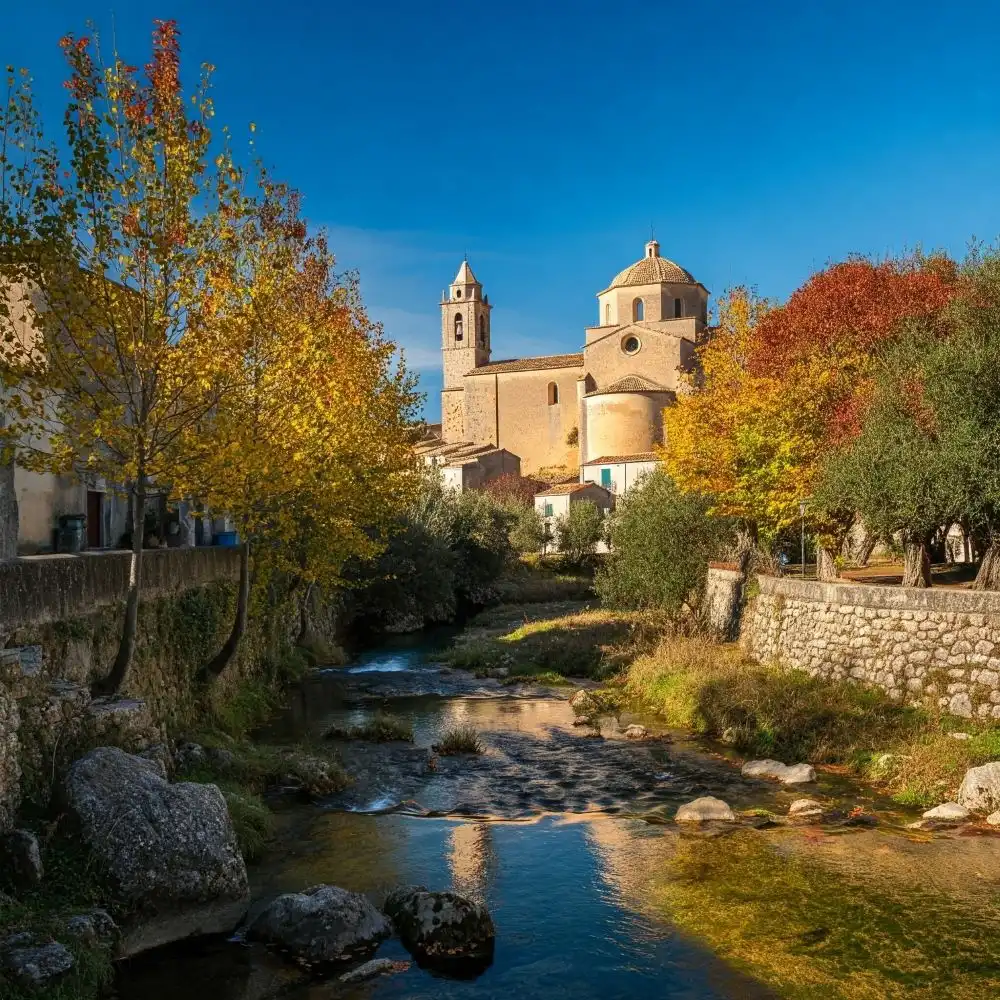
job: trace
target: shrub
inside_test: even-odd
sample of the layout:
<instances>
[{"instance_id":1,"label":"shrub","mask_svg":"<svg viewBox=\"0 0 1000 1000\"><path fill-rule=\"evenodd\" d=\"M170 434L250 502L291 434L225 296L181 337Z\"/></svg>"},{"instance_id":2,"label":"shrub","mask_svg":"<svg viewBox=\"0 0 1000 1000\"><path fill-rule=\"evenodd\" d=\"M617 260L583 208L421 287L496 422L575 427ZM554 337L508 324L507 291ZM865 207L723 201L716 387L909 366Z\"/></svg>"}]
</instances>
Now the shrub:
<instances>
[{"instance_id":1,"label":"shrub","mask_svg":"<svg viewBox=\"0 0 1000 1000\"><path fill-rule=\"evenodd\" d=\"M483 752L484 748L474 727L467 725L461 725L447 730L442 736L440 741L433 747L439 755L478 754Z\"/></svg>"},{"instance_id":2,"label":"shrub","mask_svg":"<svg viewBox=\"0 0 1000 1000\"><path fill-rule=\"evenodd\" d=\"M595 589L608 606L622 608L657 608L676 615L685 603L693 600L703 586L709 562L720 551L731 536L731 526L727 521L710 515L711 501L706 496L681 492L665 472L656 470L623 498L610 523L611 553L595 580Z\"/></svg>"},{"instance_id":3,"label":"shrub","mask_svg":"<svg viewBox=\"0 0 1000 1000\"><path fill-rule=\"evenodd\" d=\"M273 816L260 796L234 785L225 784L222 790L235 831L240 850L246 860L251 861L259 857L273 832Z\"/></svg>"},{"instance_id":4,"label":"shrub","mask_svg":"<svg viewBox=\"0 0 1000 1000\"><path fill-rule=\"evenodd\" d=\"M354 739L374 742L413 741L413 726L407 721L387 713L377 712L372 718L362 725L344 729L334 727L325 734L328 739Z\"/></svg>"},{"instance_id":5,"label":"shrub","mask_svg":"<svg viewBox=\"0 0 1000 1000\"><path fill-rule=\"evenodd\" d=\"M539 552L549 539L547 529L543 518L533 506L525 506L516 511L509 533L510 544L515 551L522 554L527 554Z\"/></svg>"},{"instance_id":6,"label":"shrub","mask_svg":"<svg viewBox=\"0 0 1000 1000\"><path fill-rule=\"evenodd\" d=\"M567 513L556 520L556 540L559 551L566 554L570 560L578 564L594 553L598 544L603 539L604 521L600 510L592 501L584 500L571 504Z\"/></svg>"}]
</instances>

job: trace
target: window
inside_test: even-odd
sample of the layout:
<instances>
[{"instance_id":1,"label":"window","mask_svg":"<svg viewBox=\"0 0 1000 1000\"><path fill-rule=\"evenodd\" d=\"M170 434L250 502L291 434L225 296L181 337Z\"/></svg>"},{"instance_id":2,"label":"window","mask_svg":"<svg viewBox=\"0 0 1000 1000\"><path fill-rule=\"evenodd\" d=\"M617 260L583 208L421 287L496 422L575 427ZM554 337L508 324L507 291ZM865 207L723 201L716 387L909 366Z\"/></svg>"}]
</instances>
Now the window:
<instances>
[{"instance_id":1,"label":"window","mask_svg":"<svg viewBox=\"0 0 1000 1000\"><path fill-rule=\"evenodd\" d=\"M641 347L641 341L636 336L628 336L623 339L621 346L624 353L631 355L637 354Z\"/></svg>"},{"instance_id":2,"label":"window","mask_svg":"<svg viewBox=\"0 0 1000 1000\"><path fill-rule=\"evenodd\" d=\"M610 489L612 485L612 472L611 468L601 468L601 486Z\"/></svg>"},{"instance_id":3,"label":"window","mask_svg":"<svg viewBox=\"0 0 1000 1000\"><path fill-rule=\"evenodd\" d=\"M548 406L557 405L559 402L559 394L558 385L554 382L550 382L547 388Z\"/></svg>"},{"instance_id":4,"label":"window","mask_svg":"<svg viewBox=\"0 0 1000 1000\"><path fill-rule=\"evenodd\" d=\"M683 315L683 303L681 298L675 298L674 303L674 314L675 318L681 318Z\"/></svg>"},{"instance_id":5,"label":"window","mask_svg":"<svg viewBox=\"0 0 1000 1000\"><path fill-rule=\"evenodd\" d=\"M644 302L642 298L637 297L633 302L633 321L640 321L644 320Z\"/></svg>"},{"instance_id":6,"label":"window","mask_svg":"<svg viewBox=\"0 0 1000 1000\"><path fill-rule=\"evenodd\" d=\"M479 343L481 347L485 347L486 341L486 330L485 317L481 315L479 318Z\"/></svg>"},{"instance_id":7,"label":"window","mask_svg":"<svg viewBox=\"0 0 1000 1000\"><path fill-rule=\"evenodd\" d=\"M462 297L462 293L461 289L456 289L455 293L456 297L460 299Z\"/></svg>"},{"instance_id":8,"label":"window","mask_svg":"<svg viewBox=\"0 0 1000 1000\"><path fill-rule=\"evenodd\" d=\"M459 342L463 340L463 320L461 315L457 314L455 317L454 328L455 341Z\"/></svg>"},{"instance_id":9,"label":"window","mask_svg":"<svg viewBox=\"0 0 1000 1000\"><path fill-rule=\"evenodd\" d=\"M553 514L553 507L551 503L547 502L544 505L544 517L551 517Z\"/></svg>"},{"instance_id":10,"label":"window","mask_svg":"<svg viewBox=\"0 0 1000 1000\"><path fill-rule=\"evenodd\" d=\"M611 313L610 304L605 304L605 325L611 325Z\"/></svg>"}]
</instances>

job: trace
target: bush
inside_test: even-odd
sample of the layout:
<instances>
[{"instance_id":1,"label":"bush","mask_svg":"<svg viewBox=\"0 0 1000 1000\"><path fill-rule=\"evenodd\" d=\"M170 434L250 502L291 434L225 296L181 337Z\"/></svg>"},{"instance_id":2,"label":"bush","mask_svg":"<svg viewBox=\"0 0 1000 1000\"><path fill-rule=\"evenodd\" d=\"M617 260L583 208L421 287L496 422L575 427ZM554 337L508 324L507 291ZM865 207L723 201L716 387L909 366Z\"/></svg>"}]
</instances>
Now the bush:
<instances>
[{"instance_id":1,"label":"bush","mask_svg":"<svg viewBox=\"0 0 1000 1000\"><path fill-rule=\"evenodd\" d=\"M482 753L484 749L477 732L472 726L462 725L447 730L434 748L439 755L478 754Z\"/></svg>"},{"instance_id":2,"label":"bush","mask_svg":"<svg viewBox=\"0 0 1000 1000\"><path fill-rule=\"evenodd\" d=\"M670 477L661 470L656 470L623 498L611 521L609 533L612 551L595 580L596 592L608 606L622 608L657 608L674 615L698 594L704 583L709 560L719 553L731 536L731 525L725 520L709 515L711 501L705 496L680 492Z\"/></svg>"},{"instance_id":3,"label":"bush","mask_svg":"<svg viewBox=\"0 0 1000 1000\"><path fill-rule=\"evenodd\" d=\"M602 540L604 531L604 521L600 510L592 501L584 500L576 503L570 503L568 514L558 518L556 522L556 540L559 551L566 554L574 563L581 563L585 558L594 554L598 543Z\"/></svg>"},{"instance_id":4,"label":"bush","mask_svg":"<svg viewBox=\"0 0 1000 1000\"><path fill-rule=\"evenodd\" d=\"M523 554L538 553L550 538L543 518L533 506L524 506L514 512L514 519L509 532L509 540L514 551Z\"/></svg>"},{"instance_id":5,"label":"bush","mask_svg":"<svg viewBox=\"0 0 1000 1000\"><path fill-rule=\"evenodd\" d=\"M330 739L353 739L372 742L413 741L413 729L409 722L389 713L377 712L372 718L362 725L344 729L337 727L332 728L324 735Z\"/></svg>"}]
</instances>

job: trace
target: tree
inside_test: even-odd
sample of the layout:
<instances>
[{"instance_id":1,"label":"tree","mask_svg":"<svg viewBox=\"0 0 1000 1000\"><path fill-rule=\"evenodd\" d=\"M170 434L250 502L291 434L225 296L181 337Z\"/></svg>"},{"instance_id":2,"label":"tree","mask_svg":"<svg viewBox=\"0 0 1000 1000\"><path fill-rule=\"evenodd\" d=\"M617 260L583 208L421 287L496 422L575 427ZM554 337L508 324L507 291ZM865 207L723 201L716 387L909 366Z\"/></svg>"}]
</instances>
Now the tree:
<instances>
[{"instance_id":1,"label":"tree","mask_svg":"<svg viewBox=\"0 0 1000 1000\"><path fill-rule=\"evenodd\" d=\"M513 473L506 473L484 484L483 490L500 502L521 505L532 505L535 496L542 487L540 483L532 478Z\"/></svg>"},{"instance_id":2,"label":"tree","mask_svg":"<svg viewBox=\"0 0 1000 1000\"><path fill-rule=\"evenodd\" d=\"M179 436L211 410L221 390L206 373L213 350L210 328L200 322L231 222L226 209L240 178L226 150L220 153L212 171L207 160L213 110L207 69L189 100L181 91L179 35L173 21L156 21L152 58L142 74L114 54L110 66L100 66L93 41L68 35L60 41L70 69L65 119L68 160L64 170L54 149L44 144L26 76L11 89L2 124L5 157L0 158L0 330L4 344L4 382L8 386L19 460L30 467L101 477L125 490L131 502L132 550L124 626L115 663L100 689L115 693L124 683L133 656L142 573L143 514L150 484L170 481L169 456Z\"/></svg>"},{"instance_id":3,"label":"tree","mask_svg":"<svg viewBox=\"0 0 1000 1000\"><path fill-rule=\"evenodd\" d=\"M511 545L515 551L524 554L535 553L541 551L547 539L547 534L545 521L534 506L519 506L514 511L514 519L509 535Z\"/></svg>"},{"instance_id":4,"label":"tree","mask_svg":"<svg viewBox=\"0 0 1000 1000\"><path fill-rule=\"evenodd\" d=\"M214 331L213 379L228 388L211 412L180 444L174 477L180 488L232 516L243 541L237 614L230 637L204 673L217 676L234 657L246 628L252 553L262 556L269 569L284 573L299 589L304 633L308 628L308 610L313 585L336 586L348 558L370 559L384 547L387 530L412 496L417 482L410 444L417 396L403 360L363 308L355 274L338 275L324 234L308 235L297 194L260 173L257 195L241 207L242 220L223 262L230 270L217 275L211 314L204 320Z\"/></svg>"},{"instance_id":5,"label":"tree","mask_svg":"<svg viewBox=\"0 0 1000 1000\"><path fill-rule=\"evenodd\" d=\"M591 500L582 500L574 503L570 502L568 513L556 519L555 530L558 551L566 554L574 563L579 563L593 554L603 535L603 518L600 510Z\"/></svg>"},{"instance_id":6,"label":"tree","mask_svg":"<svg viewBox=\"0 0 1000 1000\"><path fill-rule=\"evenodd\" d=\"M812 277L784 306L772 307L746 289L734 289L722 303L719 332L698 351L704 373L665 415L665 465L681 489L709 492L717 498L716 511L739 519L767 546L799 523L799 502L812 494L822 462L830 451L859 432L859 416L871 391L872 367L876 346L891 341L908 317L935 322L958 291L955 266L945 258L916 256L876 264L858 259L836 264ZM820 575L835 573L832 552L839 550L855 518L854 510L808 505L807 527L817 538Z\"/></svg>"},{"instance_id":7,"label":"tree","mask_svg":"<svg viewBox=\"0 0 1000 1000\"><path fill-rule=\"evenodd\" d=\"M657 469L646 478L640 486L624 495L610 523L610 556L595 578L595 587L604 604L621 608L654 608L677 614L685 603L694 603L703 587L709 560L717 556L732 537L733 523L712 514L714 499L704 494L681 491L665 471Z\"/></svg>"}]
</instances>

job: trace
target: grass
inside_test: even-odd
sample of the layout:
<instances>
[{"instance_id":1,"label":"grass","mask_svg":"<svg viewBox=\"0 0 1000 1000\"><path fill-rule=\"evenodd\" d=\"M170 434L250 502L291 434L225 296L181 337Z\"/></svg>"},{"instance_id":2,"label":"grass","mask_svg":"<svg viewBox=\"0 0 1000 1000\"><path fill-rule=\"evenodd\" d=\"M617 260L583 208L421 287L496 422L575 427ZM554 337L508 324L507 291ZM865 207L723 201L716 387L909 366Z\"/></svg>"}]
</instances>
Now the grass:
<instances>
[{"instance_id":1,"label":"grass","mask_svg":"<svg viewBox=\"0 0 1000 1000\"><path fill-rule=\"evenodd\" d=\"M258 795L230 782L222 782L220 786L227 804L241 852L246 861L256 860L263 852L273 833L273 815L264 800Z\"/></svg>"},{"instance_id":2,"label":"grass","mask_svg":"<svg viewBox=\"0 0 1000 1000\"><path fill-rule=\"evenodd\" d=\"M893 796L902 806L926 806L952 797L967 768L1000 758L1000 729L966 725L973 738L962 742L948 735L956 720L919 708L900 705L879 689L810 676L804 672L760 665L746 659L738 647L701 640L666 637L652 652L637 658L625 673L624 689L630 699L659 713L671 724L725 740L747 756L772 757L788 762L844 765Z\"/></svg>"},{"instance_id":3,"label":"grass","mask_svg":"<svg viewBox=\"0 0 1000 1000\"><path fill-rule=\"evenodd\" d=\"M449 729L442 735L441 739L434 747L436 753L444 756L462 754L479 754L483 752L484 748L474 727L467 725L461 725Z\"/></svg>"},{"instance_id":4,"label":"grass","mask_svg":"<svg viewBox=\"0 0 1000 1000\"><path fill-rule=\"evenodd\" d=\"M352 739L372 742L413 741L414 737L411 723L389 713L379 712L363 724L346 729L334 727L324 735L329 739Z\"/></svg>"},{"instance_id":5,"label":"grass","mask_svg":"<svg viewBox=\"0 0 1000 1000\"><path fill-rule=\"evenodd\" d=\"M476 617L466 631L442 657L449 665L484 675L498 668L506 669L510 680L525 678L548 678L545 683L570 677L604 678L612 675L630 662L639 652L652 647L666 623L646 612L618 612L591 608L576 603L555 602L531 608L501 606Z\"/></svg>"},{"instance_id":6,"label":"grass","mask_svg":"<svg viewBox=\"0 0 1000 1000\"><path fill-rule=\"evenodd\" d=\"M500 601L504 603L544 603L556 601L587 600L594 597L592 568L583 568L568 566L561 556L533 556L524 556L497 581L497 589Z\"/></svg>"},{"instance_id":7,"label":"grass","mask_svg":"<svg viewBox=\"0 0 1000 1000\"><path fill-rule=\"evenodd\" d=\"M6 1000L34 1000L41 995L52 1000L83 1000L101 995L113 978L111 955L107 948L88 944L73 938L65 933L65 922L68 917L100 907L113 911L115 902L103 881L91 855L71 833L54 825L48 829L40 827L37 831L41 844L45 878L36 889L19 894L17 900L0 895L0 939L11 933L28 930L33 933L40 944L54 938L60 941L72 952L75 962L73 969L41 994L37 991L20 987L0 974L0 995Z\"/></svg>"}]
</instances>

